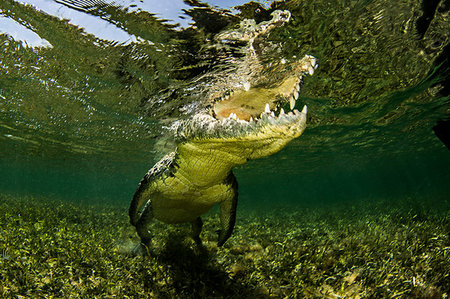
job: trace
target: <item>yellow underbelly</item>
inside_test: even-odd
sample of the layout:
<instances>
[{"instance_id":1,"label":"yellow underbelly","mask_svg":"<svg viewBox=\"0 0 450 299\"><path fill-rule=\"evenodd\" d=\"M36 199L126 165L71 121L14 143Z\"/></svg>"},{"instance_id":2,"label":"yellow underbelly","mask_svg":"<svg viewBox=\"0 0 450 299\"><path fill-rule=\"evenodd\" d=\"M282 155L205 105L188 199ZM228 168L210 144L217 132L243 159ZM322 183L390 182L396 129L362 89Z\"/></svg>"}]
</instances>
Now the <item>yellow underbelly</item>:
<instances>
[{"instance_id":1,"label":"yellow underbelly","mask_svg":"<svg viewBox=\"0 0 450 299\"><path fill-rule=\"evenodd\" d=\"M214 205L234 196L234 191L230 186L223 184L214 185L207 188L196 188L184 186L183 188L177 183L166 182L166 184L158 186L158 192L154 193L151 199L154 218L166 223L177 223L192 222L198 217L209 211Z\"/></svg>"}]
</instances>

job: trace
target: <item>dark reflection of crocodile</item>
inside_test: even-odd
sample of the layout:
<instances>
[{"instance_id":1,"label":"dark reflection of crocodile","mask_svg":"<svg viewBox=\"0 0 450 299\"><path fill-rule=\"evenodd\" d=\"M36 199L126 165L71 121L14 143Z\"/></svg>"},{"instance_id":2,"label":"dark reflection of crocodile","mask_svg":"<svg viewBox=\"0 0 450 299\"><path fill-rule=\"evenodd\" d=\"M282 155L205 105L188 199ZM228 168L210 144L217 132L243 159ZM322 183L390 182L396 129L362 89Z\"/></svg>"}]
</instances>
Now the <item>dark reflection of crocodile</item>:
<instances>
[{"instance_id":1,"label":"dark reflection of crocodile","mask_svg":"<svg viewBox=\"0 0 450 299\"><path fill-rule=\"evenodd\" d=\"M129 212L131 223L135 226L143 244L148 247L151 237L146 225L154 218L166 223L192 223L194 239L198 244L202 243L199 237L202 227L201 215L205 213L215 204L220 203L220 220L222 228L219 233L218 246L222 245L232 234L235 221L238 192L236 179L232 172L234 166L245 163L249 160L268 156L280 150L293 139L301 135L306 126L306 106L301 112L294 109L298 95L302 76L307 73L312 74L316 65L315 57L308 56L289 64L284 61L280 64L291 69L291 73L270 86L262 86L257 79L262 67L258 61L260 41L271 29L289 21L290 13L286 11L275 11L272 20L256 25L253 20L244 20L239 30L226 32L219 35L218 39L241 41L247 42L247 55L237 71L239 75L229 74L220 86L212 86L208 95L209 103L191 118L177 123L174 127L175 135L179 142L176 151L167 155L152 168L148 172L141 181L132 201ZM292 111L285 113L282 106L289 107Z\"/></svg>"}]
</instances>

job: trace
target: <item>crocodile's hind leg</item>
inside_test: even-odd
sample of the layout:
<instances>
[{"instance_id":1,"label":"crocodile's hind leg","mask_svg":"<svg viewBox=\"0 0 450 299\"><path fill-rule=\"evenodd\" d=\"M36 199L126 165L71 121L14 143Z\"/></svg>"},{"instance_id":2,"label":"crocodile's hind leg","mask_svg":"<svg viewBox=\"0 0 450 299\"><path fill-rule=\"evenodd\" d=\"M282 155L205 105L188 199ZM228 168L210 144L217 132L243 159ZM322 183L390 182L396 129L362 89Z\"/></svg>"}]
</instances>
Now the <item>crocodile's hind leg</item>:
<instances>
[{"instance_id":1,"label":"crocodile's hind leg","mask_svg":"<svg viewBox=\"0 0 450 299\"><path fill-rule=\"evenodd\" d=\"M191 221L192 227L192 237L196 244L198 245L202 245L202 242L200 238L200 234L202 230L203 223L201 217L196 218L192 223Z\"/></svg>"},{"instance_id":2,"label":"crocodile's hind leg","mask_svg":"<svg viewBox=\"0 0 450 299\"><path fill-rule=\"evenodd\" d=\"M227 180L232 192L232 196L228 199L220 203L220 215L221 229L219 232L219 236L217 245L222 246L232 234L234 228L236 216L236 212L238 195L238 184L236 179L233 173L231 172Z\"/></svg>"},{"instance_id":3,"label":"crocodile's hind leg","mask_svg":"<svg viewBox=\"0 0 450 299\"><path fill-rule=\"evenodd\" d=\"M139 217L138 221L137 221L135 226L138 234L141 240L141 244L148 250L151 240L151 235L149 232L147 227L149 222L153 219L153 212L151 200L148 200L142 212Z\"/></svg>"}]
</instances>

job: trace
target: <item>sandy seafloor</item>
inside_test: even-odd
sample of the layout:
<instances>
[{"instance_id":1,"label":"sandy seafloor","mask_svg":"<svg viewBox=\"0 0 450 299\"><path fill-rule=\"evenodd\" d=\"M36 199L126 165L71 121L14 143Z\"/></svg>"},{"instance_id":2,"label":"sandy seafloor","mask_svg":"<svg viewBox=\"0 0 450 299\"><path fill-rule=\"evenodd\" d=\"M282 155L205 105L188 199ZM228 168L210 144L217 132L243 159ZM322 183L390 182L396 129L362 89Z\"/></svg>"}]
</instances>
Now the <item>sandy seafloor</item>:
<instances>
[{"instance_id":1,"label":"sandy seafloor","mask_svg":"<svg viewBox=\"0 0 450 299\"><path fill-rule=\"evenodd\" d=\"M239 210L234 234L221 249L216 247L216 231L219 227L218 214L214 210L204 217L203 248L198 248L189 237L190 225L167 225L154 221L149 228L155 233L151 250L144 256L130 253L138 241L134 230L128 223L127 206L116 204L107 205L78 203L46 198L2 194L0 202L0 298L143 298L147 297L166 298L440 298L448 298L450 291L450 232L449 201L443 198L404 198L390 199L376 198L333 205L288 206L270 210L255 210L244 205Z\"/></svg>"}]
</instances>

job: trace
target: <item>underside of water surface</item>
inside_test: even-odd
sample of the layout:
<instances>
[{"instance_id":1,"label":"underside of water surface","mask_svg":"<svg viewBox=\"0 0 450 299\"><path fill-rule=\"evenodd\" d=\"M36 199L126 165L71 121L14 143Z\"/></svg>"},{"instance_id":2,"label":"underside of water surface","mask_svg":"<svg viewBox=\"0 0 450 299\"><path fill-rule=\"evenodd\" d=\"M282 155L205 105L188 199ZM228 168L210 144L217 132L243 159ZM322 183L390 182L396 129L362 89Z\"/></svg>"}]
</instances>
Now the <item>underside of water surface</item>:
<instances>
[{"instance_id":1,"label":"underside of water surface","mask_svg":"<svg viewBox=\"0 0 450 299\"><path fill-rule=\"evenodd\" d=\"M218 1L173 1L165 6L158 1L48 1L4 0L0 8L0 296L121 297L311 297L341 298L382 297L448 298L450 291L450 225L449 84L449 1L261 1L257 2L231 1L226 5ZM233 169L239 183L239 200L235 232L223 248L217 248L218 211L214 209L204 217L203 248L198 248L189 237L189 227L165 225L156 221L149 226L155 236L152 253L144 257L130 254L139 241L128 221L127 209L142 175L177 145L171 129L178 121L191 119L201 108L209 105L211 91L224 92L232 82L258 82L258 87L270 87L290 72L288 66L306 55L316 56L319 65L312 76L304 76L295 108L308 107L307 130L275 155L249 162ZM258 65L249 64L245 41L222 42L219 34L239 32L245 19L258 23L270 21L275 10L289 10L291 19L257 42Z\"/></svg>"}]
</instances>

